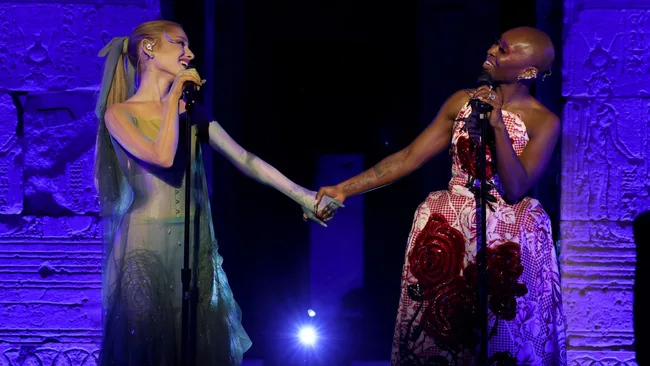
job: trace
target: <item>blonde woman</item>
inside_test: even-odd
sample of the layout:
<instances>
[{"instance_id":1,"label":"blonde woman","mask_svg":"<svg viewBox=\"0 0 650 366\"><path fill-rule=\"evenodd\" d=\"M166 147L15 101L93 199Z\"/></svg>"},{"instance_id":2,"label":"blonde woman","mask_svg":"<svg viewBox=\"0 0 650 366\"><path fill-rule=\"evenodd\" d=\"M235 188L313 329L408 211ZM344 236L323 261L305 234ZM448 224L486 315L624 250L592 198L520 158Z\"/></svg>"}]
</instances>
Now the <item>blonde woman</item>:
<instances>
[{"instance_id":1,"label":"blonde woman","mask_svg":"<svg viewBox=\"0 0 650 366\"><path fill-rule=\"evenodd\" d=\"M187 67L194 57L186 35L180 25L167 21L152 21L138 25L129 37L114 38L99 54L107 57L96 113L99 119L96 156L95 181L101 199L105 253L103 277L104 334L100 359L102 365L172 366L180 364L181 290L180 270L183 266L184 209L186 199L191 199L191 244L192 296L196 301L191 328L196 341L196 365L239 365L251 342L241 324L241 313L228 284L214 234L200 145L193 136L192 150L192 198L185 197L185 157L189 149L184 143L185 104L180 100L185 83L204 84L196 70ZM301 205L310 218L319 221L314 215L316 194L292 182L271 166L239 146L215 121L205 122L210 146L224 155L245 174L280 191ZM337 202L328 198L318 208L336 210Z\"/></svg>"}]
</instances>

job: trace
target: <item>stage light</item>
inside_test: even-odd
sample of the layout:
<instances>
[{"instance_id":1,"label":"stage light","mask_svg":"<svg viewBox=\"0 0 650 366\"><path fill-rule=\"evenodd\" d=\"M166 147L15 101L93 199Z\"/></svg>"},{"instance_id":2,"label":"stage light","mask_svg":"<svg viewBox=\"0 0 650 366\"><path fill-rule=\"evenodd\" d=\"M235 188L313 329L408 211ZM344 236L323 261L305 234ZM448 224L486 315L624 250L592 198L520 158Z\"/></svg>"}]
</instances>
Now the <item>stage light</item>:
<instances>
[{"instance_id":1,"label":"stage light","mask_svg":"<svg viewBox=\"0 0 650 366\"><path fill-rule=\"evenodd\" d=\"M316 332L314 328L310 326L305 326L301 328L300 329L298 333L298 337L300 341L303 345L310 346L314 346L318 337Z\"/></svg>"},{"instance_id":2,"label":"stage light","mask_svg":"<svg viewBox=\"0 0 650 366\"><path fill-rule=\"evenodd\" d=\"M312 317L313 317L317 314L316 313L314 310L310 309L307 311L309 316Z\"/></svg>"}]
</instances>

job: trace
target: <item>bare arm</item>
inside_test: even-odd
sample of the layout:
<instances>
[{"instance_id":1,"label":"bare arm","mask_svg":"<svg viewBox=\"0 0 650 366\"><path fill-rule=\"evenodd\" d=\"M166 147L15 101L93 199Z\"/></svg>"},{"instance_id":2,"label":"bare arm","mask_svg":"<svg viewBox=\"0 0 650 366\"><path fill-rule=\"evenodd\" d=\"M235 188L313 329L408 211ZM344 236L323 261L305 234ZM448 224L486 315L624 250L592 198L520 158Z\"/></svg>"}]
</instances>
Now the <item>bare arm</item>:
<instances>
[{"instance_id":1,"label":"bare arm","mask_svg":"<svg viewBox=\"0 0 650 366\"><path fill-rule=\"evenodd\" d=\"M253 154L247 151L237 144L217 122L213 121L209 125L208 129L209 141L210 146L221 153L228 159L243 173L259 182L275 188L302 206L307 207L313 207L315 203L314 192L308 190L294 183L276 169Z\"/></svg>"},{"instance_id":2,"label":"bare arm","mask_svg":"<svg viewBox=\"0 0 650 366\"><path fill-rule=\"evenodd\" d=\"M523 152L518 157L513 148L505 125L495 129L495 136L497 163L498 172L507 198L514 201L520 199L542 176L549 162L560 133L560 122L557 116L549 112L531 114L526 118L529 122L529 140Z\"/></svg>"},{"instance_id":3,"label":"bare arm","mask_svg":"<svg viewBox=\"0 0 650 366\"><path fill-rule=\"evenodd\" d=\"M130 114L120 105L112 105L106 110L105 117L105 121L108 129L112 137L127 151L138 158L148 163L162 167L170 167L173 163L178 144L178 102L172 102L170 99L165 105L159 132L155 141L152 141L141 133L133 123Z\"/></svg>"},{"instance_id":4,"label":"bare arm","mask_svg":"<svg viewBox=\"0 0 650 366\"><path fill-rule=\"evenodd\" d=\"M118 104L110 106L105 113L105 123L112 137L127 151L138 158L148 163L166 168L172 165L176 154L178 143L178 125L179 101L184 83L189 81L199 85L203 83L195 69L186 69L178 73L163 104L163 110L159 132L154 142L140 132L132 122L132 117L126 110L123 105Z\"/></svg>"},{"instance_id":5,"label":"bare arm","mask_svg":"<svg viewBox=\"0 0 650 366\"><path fill-rule=\"evenodd\" d=\"M416 170L430 159L445 149L450 143L455 118L462 107L469 99L467 92L462 90L455 93L447 99L432 122L410 145L398 152L389 156L381 161L370 169L337 185L337 190L341 190L345 197L356 195L390 184Z\"/></svg>"}]
</instances>

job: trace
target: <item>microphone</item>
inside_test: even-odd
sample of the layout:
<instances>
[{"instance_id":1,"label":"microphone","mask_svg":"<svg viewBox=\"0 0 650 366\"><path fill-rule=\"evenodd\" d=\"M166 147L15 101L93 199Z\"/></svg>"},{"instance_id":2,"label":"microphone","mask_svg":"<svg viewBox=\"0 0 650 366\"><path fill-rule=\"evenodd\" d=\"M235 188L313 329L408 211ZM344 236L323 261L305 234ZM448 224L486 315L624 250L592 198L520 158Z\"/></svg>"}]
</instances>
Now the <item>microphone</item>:
<instances>
[{"instance_id":1,"label":"microphone","mask_svg":"<svg viewBox=\"0 0 650 366\"><path fill-rule=\"evenodd\" d=\"M182 97L185 103L190 106L194 103L195 99L195 93L197 90L197 85L193 82L189 81L184 84L183 88ZM193 68L195 67L191 64L187 66L189 67L187 68Z\"/></svg>"},{"instance_id":2,"label":"microphone","mask_svg":"<svg viewBox=\"0 0 650 366\"><path fill-rule=\"evenodd\" d=\"M470 115L467 117L466 126L470 139L476 142L481 141L481 131L483 126L487 126L488 122L487 123L488 118L487 113L493 110L491 105L476 98L471 98L469 102L472 110ZM492 79L489 73L485 71L483 71L477 80L477 87L486 86L492 87ZM486 136L490 142L492 133L491 129L487 129L488 136Z\"/></svg>"},{"instance_id":3,"label":"microphone","mask_svg":"<svg viewBox=\"0 0 650 366\"><path fill-rule=\"evenodd\" d=\"M481 74L477 80L477 83L478 87L483 86L491 86L492 84L492 78L490 74L486 71L484 70Z\"/></svg>"},{"instance_id":4,"label":"microphone","mask_svg":"<svg viewBox=\"0 0 650 366\"><path fill-rule=\"evenodd\" d=\"M470 102L473 109L482 114L486 113L492 110L492 106L484 102L483 102L476 98L472 98ZM485 86L492 87L492 77L487 71L483 71L480 75L477 80L477 87Z\"/></svg>"},{"instance_id":5,"label":"microphone","mask_svg":"<svg viewBox=\"0 0 650 366\"><path fill-rule=\"evenodd\" d=\"M183 88L182 96L185 103L188 104L192 104L194 101L195 97L195 93L197 86L195 83L191 82L186 82Z\"/></svg>"}]
</instances>

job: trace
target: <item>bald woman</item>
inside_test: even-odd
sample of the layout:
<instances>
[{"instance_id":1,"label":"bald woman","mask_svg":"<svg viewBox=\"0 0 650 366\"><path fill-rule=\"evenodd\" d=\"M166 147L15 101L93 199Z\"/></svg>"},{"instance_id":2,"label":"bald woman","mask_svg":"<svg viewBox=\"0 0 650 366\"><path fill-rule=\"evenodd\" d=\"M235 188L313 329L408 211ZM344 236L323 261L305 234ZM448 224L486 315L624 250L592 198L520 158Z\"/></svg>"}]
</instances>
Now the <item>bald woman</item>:
<instances>
[{"instance_id":1,"label":"bald woman","mask_svg":"<svg viewBox=\"0 0 650 366\"><path fill-rule=\"evenodd\" d=\"M487 148L487 174L488 190L487 231L489 290L489 364L506 365L566 365L564 321L557 261L549 217L537 200L525 196L543 175L558 139L560 128L560 119L530 95L530 86L539 78L549 74L554 58L554 45L545 33L533 28L521 27L507 31L488 50L483 67L493 78L494 86L460 90L448 98L433 121L410 145L383 160L370 169L334 186L323 187L318 191L317 200L326 195L343 202L346 198L390 184L411 173L437 154L448 150L452 156L452 177L447 190L430 193L416 211L407 244L392 355L392 365L473 365L477 363L475 352L478 341L475 335L480 323L477 317L476 204L473 191L477 181L476 158L478 147L468 134L472 121L470 99L477 98L493 106L489 121L493 133ZM324 209L317 214L325 220L330 220L333 214Z\"/></svg>"}]
</instances>

